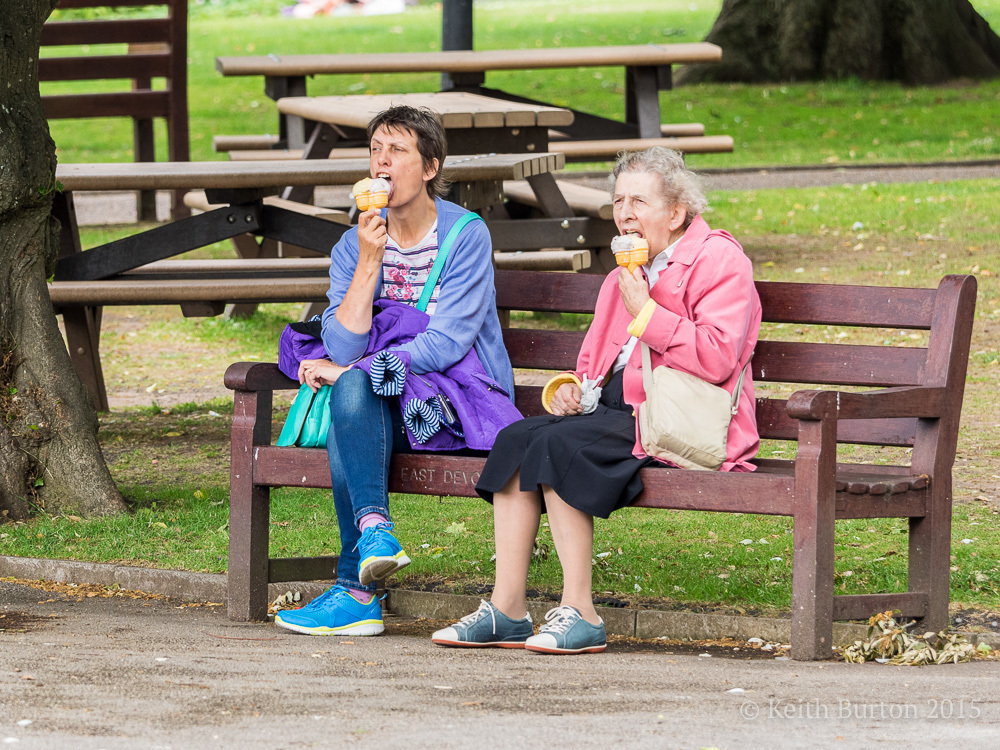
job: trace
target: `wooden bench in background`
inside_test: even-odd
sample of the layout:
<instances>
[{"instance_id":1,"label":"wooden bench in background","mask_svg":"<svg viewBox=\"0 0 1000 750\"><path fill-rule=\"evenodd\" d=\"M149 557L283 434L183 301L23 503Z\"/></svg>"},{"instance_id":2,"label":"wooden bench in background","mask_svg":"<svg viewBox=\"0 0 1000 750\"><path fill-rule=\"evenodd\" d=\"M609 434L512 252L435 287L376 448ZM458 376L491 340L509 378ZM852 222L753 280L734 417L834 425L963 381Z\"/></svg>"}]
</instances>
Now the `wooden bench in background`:
<instances>
[{"instance_id":1,"label":"wooden bench in background","mask_svg":"<svg viewBox=\"0 0 1000 750\"><path fill-rule=\"evenodd\" d=\"M47 119L125 117L132 118L135 162L155 162L155 149L153 119L162 117L166 121L169 162L190 160L187 94L187 0L60 0L59 9L122 8L153 6L162 9L164 15L155 18L105 17L95 20L48 20L42 28L41 47L97 47L101 52L66 56L43 56L39 65L40 82L115 80L131 81L131 90L44 95L42 99ZM155 190L140 191L138 214L140 220L156 220ZM175 193L174 212L185 213L180 193ZM154 88L154 80L165 80L164 88Z\"/></svg>"},{"instance_id":2,"label":"wooden bench in background","mask_svg":"<svg viewBox=\"0 0 1000 750\"><path fill-rule=\"evenodd\" d=\"M878 611L899 609L903 616L918 618L924 631L945 628L948 620L952 478L976 295L974 276L946 276L936 289L921 289L757 282L765 323L929 331L927 348L771 340L764 329L751 366L758 389L757 422L762 439L797 442L794 460L759 459L754 473L716 473L654 467L641 470L645 488L635 504L641 507L775 515L793 518L792 657L799 660L831 658L833 620L863 620ZM272 446L272 391L299 388L272 364L241 362L229 367L224 383L235 392L232 430L229 528L228 613L238 621L266 619L268 583L330 579L336 558L271 559L268 546L270 488L283 486L331 488L325 450ZM900 592L834 596L835 521L853 518L906 518L909 526L908 590ZM501 309L584 313L593 311L602 278L594 275L497 271L497 302ZM485 459L441 454L402 454L392 457L389 486L393 492L440 496L471 496ZM504 339L514 367L559 371L574 367L583 332L508 328ZM541 413L540 386L517 385L515 402L526 416ZM866 445L869 462L838 462L838 446ZM783 399L779 384L767 398L768 383L805 386ZM899 447L912 448L909 465L897 465Z\"/></svg>"}]
</instances>

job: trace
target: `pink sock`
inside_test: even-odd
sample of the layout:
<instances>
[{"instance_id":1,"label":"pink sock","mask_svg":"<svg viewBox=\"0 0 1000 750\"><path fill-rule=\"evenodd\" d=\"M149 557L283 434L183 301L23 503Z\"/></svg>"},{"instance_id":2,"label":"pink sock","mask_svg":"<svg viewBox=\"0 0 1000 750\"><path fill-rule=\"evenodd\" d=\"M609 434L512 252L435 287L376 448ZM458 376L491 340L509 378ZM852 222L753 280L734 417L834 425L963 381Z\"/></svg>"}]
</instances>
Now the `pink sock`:
<instances>
[{"instance_id":1,"label":"pink sock","mask_svg":"<svg viewBox=\"0 0 1000 750\"><path fill-rule=\"evenodd\" d=\"M377 512L373 512L364 515L359 521L358 526L359 530L363 532L367 528L374 526L380 523L388 523L388 519L383 515Z\"/></svg>"},{"instance_id":2,"label":"pink sock","mask_svg":"<svg viewBox=\"0 0 1000 750\"><path fill-rule=\"evenodd\" d=\"M368 604L371 600L373 596L372 592L349 588L348 590L352 596L353 596L363 604Z\"/></svg>"}]
</instances>

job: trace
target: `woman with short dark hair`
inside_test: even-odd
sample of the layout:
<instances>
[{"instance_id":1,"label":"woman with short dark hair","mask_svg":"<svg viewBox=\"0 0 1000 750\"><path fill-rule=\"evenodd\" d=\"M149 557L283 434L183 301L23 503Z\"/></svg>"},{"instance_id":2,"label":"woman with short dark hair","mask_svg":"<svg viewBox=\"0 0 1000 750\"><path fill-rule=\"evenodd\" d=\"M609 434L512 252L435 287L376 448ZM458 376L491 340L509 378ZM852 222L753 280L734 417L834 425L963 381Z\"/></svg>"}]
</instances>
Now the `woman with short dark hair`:
<instances>
[{"instance_id":1,"label":"woman with short dark hair","mask_svg":"<svg viewBox=\"0 0 1000 750\"><path fill-rule=\"evenodd\" d=\"M328 307L322 318L322 340L329 359L304 360L299 366L299 380L314 390L332 384L330 401L331 421L327 445L341 543L336 585L301 609L281 611L275 623L293 631L316 635L376 635L383 631L381 607L373 595L376 581L394 573L411 562L393 534L386 491L391 454L421 448L415 442L428 437L414 434L397 401L374 392L374 373L356 365L388 351L409 365L406 377L425 389L442 386L437 374L478 367L472 387L487 389L483 397L463 406L479 411L490 408L498 429L519 417L512 403L513 371L503 344L495 299L491 239L484 223L461 207L438 197L445 187L441 171L446 154L445 134L436 116L428 110L398 105L377 115L368 128L371 176L389 182L388 208L366 210L332 250ZM452 422L449 445L490 448L495 432L476 435L477 443ZM393 326L381 325L372 305L416 335L400 338L383 350ZM453 245L443 260L438 281L433 280L441 247L451 235ZM433 393L428 401L443 409L440 393Z\"/></svg>"}]
</instances>

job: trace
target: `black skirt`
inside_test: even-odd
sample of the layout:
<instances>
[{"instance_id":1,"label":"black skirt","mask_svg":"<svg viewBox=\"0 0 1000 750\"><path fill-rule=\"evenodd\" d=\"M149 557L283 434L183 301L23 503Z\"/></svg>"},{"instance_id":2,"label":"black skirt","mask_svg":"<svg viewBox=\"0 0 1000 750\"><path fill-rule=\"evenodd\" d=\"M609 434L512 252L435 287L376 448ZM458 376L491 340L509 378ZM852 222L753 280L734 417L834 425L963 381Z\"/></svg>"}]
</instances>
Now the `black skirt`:
<instances>
[{"instance_id":1,"label":"black skirt","mask_svg":"<svg viewBox=\"0 0 1000 750\"><path fill-rule=\"evenodd\" d=\"M525 491L541 490L541 485L549 485L569 505L592 516L608 518L612 511L630 504L644 488L638 473L641 467L657 462L652 458L637 459L633 455L636 425L631 406L625 402L622 393L622 370L618 370L602 389L600 401L595 412L585 415L564 416L546 415L527 418L506 427L499 434L476 486L477 492L490 503L494 493L502 490L520 468L520 490Z\"/></svg>"}]
</instances>

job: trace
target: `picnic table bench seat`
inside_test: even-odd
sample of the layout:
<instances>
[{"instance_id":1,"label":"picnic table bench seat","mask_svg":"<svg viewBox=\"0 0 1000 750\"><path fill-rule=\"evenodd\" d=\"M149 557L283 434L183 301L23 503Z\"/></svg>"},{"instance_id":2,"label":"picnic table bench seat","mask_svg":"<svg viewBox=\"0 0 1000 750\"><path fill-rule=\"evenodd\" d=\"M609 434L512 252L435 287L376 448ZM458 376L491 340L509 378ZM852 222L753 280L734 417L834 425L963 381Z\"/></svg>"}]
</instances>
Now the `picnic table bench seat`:
<instances>
[{"instance_id":1,"label":"picnic table bench seat","mask_svg":"<svg viewBox=\"0 0 1000 750\"><path fill-rule=\"evenodd\" d=\"M258 135L217 135L212 138L213 151L220 153L228 153L231 159L241 158L234 153L246 151L253 152L266 151L276 149L278 153L293 151L297 151L299 156L286 158L301 158L301 150L283 150L277 149L280 139L279 135L267 134ZM676 123L660 125L661 134L665 137L696 137L705 135L705 126L700 123ZM551 131L549 135L552 142L566 139L564 135L558 131ZM364 156L367 152L366 148L363 153L354 153L353 157ZM267 158L262 155L255 158Z\"/></svg>"},{"instance_id":2,"label":"picnic table bench seat","mask_svg":"<svg viewBox=\"0 0 1000 750\"><path fill-rule=\"evenodd\" d=\"M639 507L787 516L793 518L792 658L813 660L831 658L833 619L865 619L877 611L894 610L919 620L923 630L938 630L948 624L951 482L975 304L976 282L972 276L945 276L935 290L759 281L756 285L762 301L764 328L752 362L758 430L763 440L789 441L788 459L760 457L753 473L701 472L658 466L642 469L644 489L634 505ZM331 579L336 557L272 558L268 546L270 489L276 487L331 488L329 467L324 449L272 446L272 392L299 388L271 363L238 362L229 367L224 382L234 393L230 477L228 614L241 621L266 619L268 583ZM909 543L907 591L834 596L835 521L853 518L908 518ZM592 313L603 278L595 275L497 271L497 306L503 310ZM419 495L472 497L484 458L415 452L392 457L388 490ZM556 371L573 368L584 332L514 328L505 322L504 341L515 368ZM847 328L861 337L871 328L927 331L927 346L898 347L878 332L865 339L883 344L820 343L779 338L780 327L771 324ZM527 416L541 413L540 386L519 383L514 390L517 407ZM850 446L863 444L868 460L850 458Z\"/></svg>"}]
</instances>

